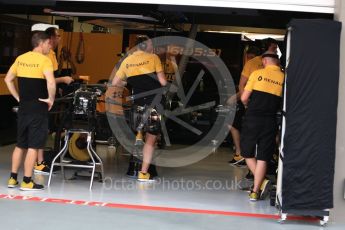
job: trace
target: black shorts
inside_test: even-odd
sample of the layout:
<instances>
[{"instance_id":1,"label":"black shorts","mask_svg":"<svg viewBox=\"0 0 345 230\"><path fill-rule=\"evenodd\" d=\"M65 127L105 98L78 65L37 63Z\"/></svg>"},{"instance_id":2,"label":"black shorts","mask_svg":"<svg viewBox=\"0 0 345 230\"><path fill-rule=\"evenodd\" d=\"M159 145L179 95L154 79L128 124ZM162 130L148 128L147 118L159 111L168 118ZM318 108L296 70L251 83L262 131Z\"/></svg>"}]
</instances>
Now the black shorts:
<instances>
[{"instance_id":1,"label":"black shorts","mask_svg":"<svg viewBox=\"0 0 345 230\"><path fill-rule=\"evenodd\" d=\"M257 160L268 161L272 158L276 148L276 143L277 125L275 117L263 117L245 116L242 127L241 137L240 141L241 151L241 155L245 158L256 158Z\"/></svg>"},{"instance_id":2,"label":"black shorts","mask_svg":"<svg viewBox=\"0 0 345 230\"><path fill-rule=\"evenodd\" d=\"M238 130L241 130L242 126L242 123L243 117L245 113L245 109L242 103L240 102L238 102L236 107L236 111L235 116L233 122L231 126Z\"/></svg>"},{"instance_id":3,"label":"black shorts","mask_svg":"<svg viewBox=\"0 0 345 230\"><path fill-rule=\"evenodd\" d=\"M37 149L43 149L45 146L48 134L48 116L46 113L40 114L22 114L18 113L17 140L17 147L26 149L30 148Z\"/></svg>"}]
</instances>

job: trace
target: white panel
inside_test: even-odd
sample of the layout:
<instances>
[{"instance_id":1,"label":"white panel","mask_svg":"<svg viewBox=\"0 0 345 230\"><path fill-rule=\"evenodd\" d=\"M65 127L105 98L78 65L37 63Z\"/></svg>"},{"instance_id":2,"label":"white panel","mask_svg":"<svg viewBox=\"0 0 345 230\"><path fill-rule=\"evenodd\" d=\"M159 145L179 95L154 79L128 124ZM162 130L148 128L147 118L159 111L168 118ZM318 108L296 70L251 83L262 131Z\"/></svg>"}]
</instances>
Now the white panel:
<instances>
[{"instance_id":1,"label":"white panel","mask_svg":"<svg viewBox=\"0 0 345 230\"><path fill-rule=\"evenodd\" d=\"M81 1L104 2L130 3L151 4L158 4L179 5L202 6L222 7L235 8L258 9L276 10L289 11L312 12L323 13L334 13L335 0L315 0L311 1L301 0L243 0L245 1L237 0L57 0L60 1Z\"/></svg>"}]
</instances>

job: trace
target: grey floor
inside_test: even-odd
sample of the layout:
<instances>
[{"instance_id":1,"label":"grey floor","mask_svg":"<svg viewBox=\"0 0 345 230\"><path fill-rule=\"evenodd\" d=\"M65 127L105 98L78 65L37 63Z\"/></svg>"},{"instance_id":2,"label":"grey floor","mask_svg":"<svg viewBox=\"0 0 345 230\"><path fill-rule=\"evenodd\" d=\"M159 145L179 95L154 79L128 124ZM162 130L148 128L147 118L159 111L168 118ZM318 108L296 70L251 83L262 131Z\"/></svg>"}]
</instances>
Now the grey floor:
<instances>
[{"instance_id":1,"label":"grey floor","mask_svg":"<svg viewBox=\"0 0 345 230\"><path fill-rule=\"evenodd\" d=\"M218 152L193 165L177 168L158 168L159 178L156 183L144 184L131 179L125 176L129 156L115 153L114 149L103 146L98 146L97 151L105 162L106 180L104 185L96 181L91 193L88 188L89 183L88 179L63 180L60 173L54 174L51 186L40 192L22 192L17 189L8 189L6 185L10 170L11 154L14 145L0 147L0 194L16 196L31 196L45 198L55 198L110 203L166 207L175 208L222 211L261 214L278 214L277 208L269 206L269 200L261 201L254 203L248 201L248 193L240 189L249 183L242 179L246 173L246 169L237 168L229 166L227 162L231 157L231 151L227 148L220 148ZM174 228L181 229L236 229L240 228L249 229L317 229L319 224L302 221L289 221L283 225L278 224L276 220L250 217L242 217L208 214L199 214L131 209L86 206L5 199L0 199L0 229L28 229L22 224L22 220L30 225L44 220L44 229L93 229L101 227L103 229L170 229ZM344 229L345 225L330 222L328 229ZM47 176L36 175L35 180L47 185ZM71 171L67 177L71 177Z\"/></svg>"}]
</instances>

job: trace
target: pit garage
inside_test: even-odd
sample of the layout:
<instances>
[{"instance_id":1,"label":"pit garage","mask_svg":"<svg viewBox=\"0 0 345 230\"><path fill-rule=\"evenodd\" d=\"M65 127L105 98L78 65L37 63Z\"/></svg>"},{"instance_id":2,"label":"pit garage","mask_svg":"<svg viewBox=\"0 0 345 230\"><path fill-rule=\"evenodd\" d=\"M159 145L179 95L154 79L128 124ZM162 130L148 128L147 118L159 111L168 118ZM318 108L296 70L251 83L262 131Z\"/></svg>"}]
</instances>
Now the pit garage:
<instances>
[{"instance_id":1,"label":"pit garage","mask_svg":"<svg viewBox=\"0 0 345 230\"><path fill-rule=\"evenodd\" d=\"M340 46L340 25L335 23L341 20L341 1L318 1L308 5L300 1L204 1L197 3L193 1L75 1L13 1L1 1L0 98L3 107L0 125L0 166L1 181L0 192L3 226L7 229L25 229L27 225L11 219L18 219L28 224L43 223L47 229L97 228L109 229L114 227L131 229L138 228L221 229L248 226L290 229L309 228L327 223L336 229L344 229L338 214L344 209L344 200L340 200L343 174L339 173L341 160L339 143L342 121L336 123L342 100L337 88L343 82L337 64L344 53ZM7 182L11 172L12 152L17 140L18 103L11 95L4 81L5 75L18 56L32 49L30 41L34 24L46 28L52 25L58 27L59 41L55 50L58 64L57 75L61 77L72 76L73 82L60 87L52 109L49 113L49 134L43 156L49 167L46 173L34 173L32 179L45 187L43 191L22 191L18 188L7 188ZM276 39L281 68L293 83L284 88L283 105L277 116L278 127L276 152L268 164L266 176L271 184L265 198L256 202L249 201L248 194L253 184L253 177L244 163L230 163L236 153L235 142L229 130L235 119L238 104L229 104L229 98L238 92L242 71L248 59L248 50L255 46L260 53L267 48L267 38ZM146 95L135 95L130 85L116 87L111 85L123 61L134 53L138 36L148 36L153 42L153 51L160 59L169 85L163 90L157 90ZM307 89L324 96L315 101L327 105L328 115L310 113L312 126L320 118L326 125L317 140L313 139L314 135L304 132L309 138L303 143L303 136L290 121L298 118L298 111L307 108L302 106L289 110L299 99L314 100L303 96ZM144 139L140 134L159 130L152 162L148 172L155 177L153 182L139 182L137 178L142 166ZM325 148L326 154L314 155L301 150L295 158L301 157L297 165L306 171L289 168L296 161L287 160L292 147L283 152L282 139L286 146L310 145L314 154L316 147ZM306 202L302 194L309 194L308 186L313 187L319 180L313 178L323 175L327 181L321 191L310 193L314 198L306 206L296 205L293 201ZM160 105L149 111L135 106L135 100L153 94ZM305 77L311 81L308 74L320 77L313 89L297 79ZM309 162L318 160L319 174ZM299 176L290 186L285 178L295 178ZM22 182L22 166L18 174L18 181ZM291 60L303 61L303 68ZM301 135L299 139L287 139L292 135ZM282 226L277 223L279 219L288 223ZM329 79L319 72L329 72ZM309 185L298 178L312 181ZM302 187L306 189L299 191L297 187Z\"/></svg>"}]
</instances>

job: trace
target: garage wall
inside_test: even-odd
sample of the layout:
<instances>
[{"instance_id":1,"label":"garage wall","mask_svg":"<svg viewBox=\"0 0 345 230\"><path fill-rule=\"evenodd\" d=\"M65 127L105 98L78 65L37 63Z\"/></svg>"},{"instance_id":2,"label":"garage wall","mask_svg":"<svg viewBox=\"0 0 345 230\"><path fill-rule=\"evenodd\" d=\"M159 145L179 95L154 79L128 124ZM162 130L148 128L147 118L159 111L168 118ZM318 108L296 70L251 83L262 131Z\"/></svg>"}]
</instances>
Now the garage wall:
<instances>
[{"instance_id":1,"label":"garage wall","mask_svg":"<svg viewBox=\"0 0 345 230\"><path fill-rule=\"evenodd\" d=\"M98 2L114 2L125 3L156 4L179 5L201 6L224 7L235 8L258 9L276 10L293 11L307 12L330 13L334 13L335 0L315 0L311 1L299 0L201 0L197 1L193 0L164 0L166 1L158 0L98 0ZM82 1L80 0L59 0L62 1ZM95 0L82 0L85 1L91 1L95 2Z\"/></svg>"},{"instance_id":2,"label":"garage wall","mask_svg":"<svg viewBox=\"0 0 345 230\"><path fill-rule=\"evenodd\" d=\"M68 32L64 32L62 35L62 40L60 48L63 46L67 46L68 42L70 45L70 50L72 55L72 59L76 65L77 71L77 75L86 75L91 77L90 83L97 83L98 80L103 79L109 79L111 73L115 65L118 61L121 58L116 55L122 52L122 33L116 34L90 33L83 33L85 48L85 59L83 63L79 64L75 62L75 58L79 41L79 33L74 32L72 33Z\"/></svg>"}]
</instances>

